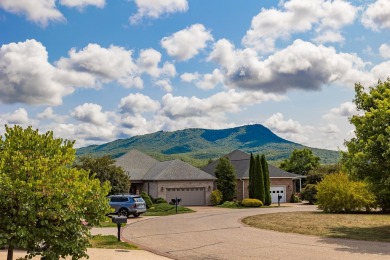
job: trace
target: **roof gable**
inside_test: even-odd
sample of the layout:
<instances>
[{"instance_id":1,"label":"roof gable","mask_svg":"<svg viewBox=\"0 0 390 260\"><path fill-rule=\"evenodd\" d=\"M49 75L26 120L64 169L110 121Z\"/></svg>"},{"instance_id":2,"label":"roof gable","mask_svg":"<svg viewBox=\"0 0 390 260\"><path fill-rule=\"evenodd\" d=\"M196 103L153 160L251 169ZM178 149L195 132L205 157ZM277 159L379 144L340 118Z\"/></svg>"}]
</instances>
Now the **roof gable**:
<instances>
[{"instance_id":1,"label":"roof gable","mask_svg":"<svg viewBox=\"0 0 390 260\"><path fill-rule=\"evenodd\" d=\"M133 149L127 153L116 159L116 160L115 164L123 168L125 172L129 174L130 178L132 181L137 180L142 180L146 173L155 165L160 162L155 159L137 150Z\"/></svg>"}]
</instances>

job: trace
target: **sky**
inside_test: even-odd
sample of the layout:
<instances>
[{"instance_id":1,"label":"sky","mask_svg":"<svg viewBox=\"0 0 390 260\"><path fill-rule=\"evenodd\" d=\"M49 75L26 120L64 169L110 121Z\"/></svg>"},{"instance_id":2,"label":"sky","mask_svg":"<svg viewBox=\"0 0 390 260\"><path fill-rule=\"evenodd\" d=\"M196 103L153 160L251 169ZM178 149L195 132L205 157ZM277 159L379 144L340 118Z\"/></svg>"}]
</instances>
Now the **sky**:
<instances>
[{"instance_id":1,"label":"sky","mask_svg":"<svg viewBox=\"0 0 390 260\"><path fill-rule=\"evenodd\" d=\"M161 131L171 131L192 128L219 129L257 123L262 124L281 137L307 146L334 150L345 149L343 143L354 136L354 128L347 119L358 112L353 104L355 83L360 83L367 89L390 77L390 0L345 1L309 0L270 1L252 0L56 0L0 0L0 135L4 134L5 125L32 126L42 132L53 131L55 136L76 141L75 147L106 143L117 139Z\"/></svg>"}]
</instances>

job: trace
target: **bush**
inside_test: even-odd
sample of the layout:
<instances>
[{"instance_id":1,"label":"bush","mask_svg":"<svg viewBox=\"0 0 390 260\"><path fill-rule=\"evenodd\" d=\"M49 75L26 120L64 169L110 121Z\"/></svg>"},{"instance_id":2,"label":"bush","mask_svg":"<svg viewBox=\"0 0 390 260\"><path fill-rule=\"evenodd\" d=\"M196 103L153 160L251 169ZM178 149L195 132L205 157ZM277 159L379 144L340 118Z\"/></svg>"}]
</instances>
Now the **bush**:
<instances>
[{"instance_id":1,"label":"bush","mask_svg":"<svg viewBox=\"0 0 390 260\"><path fill-rule=\"evenodd\" d=\"M220 207L227 208L236 208L241 207L240 203L236 201L225 201L224 203L220 205Z\"/></svg>"},{"instance_id":2,"label":"bush","mask_svg":"<svg viewBox=\"0 0 390 260\"><path fill-rule=\"evenodd\" d=\"M154 204L168 203L167 202L164 198L163 198L157 198L153 200Z\"/></svg>"},{"instance_id":3,"label":"bush","mask_svg":"<svg viewBox=\"0 0 390 260\"><path fill-rule=\"evenodd\" d=\"M318 207L326 212L334 213L347 212L360 211L364 209L368 211L375 206L376 199L374 195L369 191L366 183L362 182L351 181L346 173L335 173L337 174L332 174L325 177L322 182L317 185L317 201Z\"/></svg>"},{"instance_id":4,"label":"bush","mask_svg":"<svg viewBox=\"0 0 390 260\"><path fill-rule=\"evenodd\" d=\"M259 207L263 206L263 205L262 201L261 201L257 199L251 199L247 198L241 201L241 205L244 207Z\"/></svg>"},{"instance_id":5,"label":"bush","mask_svg":"<svg viewBox=\"0 0 390 260\"><path fill-rule=\"evenodd\" d=\"M217 189L215 190L211 193L210 199L212 204L213 205L215 206L220 204L222 200L222 195L221 191L220 191Z\"/></svg>"},{"instance_id":6,"label":"bush","mask_svg":"<svg viewBox=\"0 0 390 260\"><path fill-rule=\"evenodd\" d=\"M148 209L153 206L153 203L151 198L146 192L142 192L141 195L141 196L144 200L146 203L146 205L147 209Z\"/></svg>"},{"instance_id":7,"label":"bush","mask_svg":"<svg viewBox=\"0 0 390 260\"><path fill-rule=\"evenodd\" d=\"M296 193L292 193L290 200L291 203L297 203L301 201L299 195Z\"/></svg>"},{"instance_id":8,"label":"bush","mask_svg":"<svg viewBox=\"0 0 390 260\"><path fill-rule=\"evenodd\" d=\"M317 193L317 185L315 184L307 184L303 190L302 190L301 194L302 200L305 200L312 204L316 203L317 201L316 195Z\"/></svg>"}]
</instances>

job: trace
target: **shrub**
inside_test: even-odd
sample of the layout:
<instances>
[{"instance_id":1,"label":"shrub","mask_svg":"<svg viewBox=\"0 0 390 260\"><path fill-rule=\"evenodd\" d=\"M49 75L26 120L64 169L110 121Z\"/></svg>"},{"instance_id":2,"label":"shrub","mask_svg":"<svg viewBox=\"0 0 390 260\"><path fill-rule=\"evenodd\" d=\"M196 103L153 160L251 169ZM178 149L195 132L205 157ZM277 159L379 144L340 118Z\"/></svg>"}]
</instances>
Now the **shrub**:
<instances>
[{"instance_id":1,"label":"shrub","mask_svg":"<svg viewBox=\"0 0 390 260\"><path fill-rule=\"evenodd\" d=\"M210 199L212 204L213 205L215 206L220 204L222 200L222 195L221 191L220 191L217 189L215 190L211 193Z\"/></svg>"},{"instance_id":2,"label":"shrub","mask_svg":"<svg viewBox=\"0 0 390 260\"><path fill-rule=\"evenodd\" d=\"M317 185L317 199L318 207L326 212L334 213L347 212L360 211L363 209L369 210L375 206L375 196L369 191L366 182L361 182L351 181L346 173L338 173L334 174L331 174L325 177L322 182Z\"/></svg>"},{"instance_id":3,"label":"shrub","mask_svg":"<svg viewBox=\"0 0 390 260\"><path fill-rule=\"evenodd\" d=\"M292 193L290 200L291 203L297 203L301 201L299 195L296 193Z\"/></svg>"},{"instance_id":4,"label":"shrub","mask_svg":"<svg viewBox=\"0 0 390 260\"><path fill-rule=\"evenodd\" d=\"M221 207L228 208L236 208L241 206L239 202L235 201L225 201L224 203L220 205Z\"/></svg>"},{"instance_id":5,"label":"shrub","mask_svg":"<svg viewBox=\"0 0 390 260\"><path fill-rule=\"evenodd\" d=\"M153 200L154 204L168 203L167 202L164 198L158 197L160 198L157 198Z\"/></svg>"},{"instance_id":6,"label":"shrub","mask_svg":"<svg viewBox=\"0 0 390 260\"><path fill-rule=\"evenodd\" d=\"M307 184L304 189L303 189L301 193L302 199L303 200L305 200L312 204L316 203L317 201L316 195L317 193L317 185L315 184Z\"/></svg>"},{"instance_id":7,"label":"shrub","mask_svg":"<svg viewBox=\"0 0 390 260\"><path fill-rule=\"evenodd\" d=\"M144 200L146 204L147 209L148 209L153 206L153 203L151 198L146 192L142 192L141 195L141 196Z\"/></svg>"},{"instance_id":8,"label":"shrub","mask_svg":"<svg viewBox=\"0 0 390 260\"><path fill-rule=\"evenodd\" d=\"M263 205L262 201L261 201L257 199L251 199L247 198L241 201L241 205L245 207L259 207L263 206Z\"/></svg>"}]
</instances>

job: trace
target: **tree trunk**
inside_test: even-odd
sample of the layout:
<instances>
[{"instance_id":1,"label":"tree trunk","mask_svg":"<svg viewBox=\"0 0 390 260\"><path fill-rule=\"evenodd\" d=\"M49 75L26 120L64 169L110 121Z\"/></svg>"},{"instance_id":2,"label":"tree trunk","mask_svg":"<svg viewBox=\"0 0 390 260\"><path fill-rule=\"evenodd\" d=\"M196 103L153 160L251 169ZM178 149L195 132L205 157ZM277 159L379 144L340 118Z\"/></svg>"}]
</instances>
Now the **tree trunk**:
<instances>
[{"instance_id":1,"label":"tree trunk","mask_svg":"<svg viewBox=\"0 0 390 260\"><path fill-rule=\"evenodd\" d=\"M14 249L13 245L11 245L8 247L7 260L13 260L13 253Z\"/></svg>"}]
</instances>

